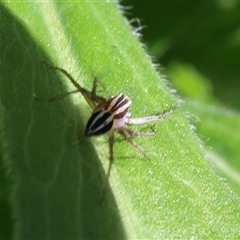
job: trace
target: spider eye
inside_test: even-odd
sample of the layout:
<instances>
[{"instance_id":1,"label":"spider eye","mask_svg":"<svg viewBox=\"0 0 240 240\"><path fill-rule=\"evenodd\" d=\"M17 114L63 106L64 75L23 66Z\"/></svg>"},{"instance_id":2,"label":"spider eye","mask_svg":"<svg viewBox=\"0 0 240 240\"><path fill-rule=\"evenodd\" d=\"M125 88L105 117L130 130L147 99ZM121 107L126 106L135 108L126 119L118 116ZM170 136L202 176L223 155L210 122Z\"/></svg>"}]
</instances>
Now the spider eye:
<instances>
[{"instance_id":1,"label":"spider eye","mask_svg":"<svg viewBox=\"0 0 240 240\"><path fill-rule=\"evenodd\" d=\"M89 137L103 134L107 132L112 128L113 124L113 116L107 111L97 111L99 112L95 112L90 118L87 123L85 131L85 136Z\"/></svg>"}]
</instances>

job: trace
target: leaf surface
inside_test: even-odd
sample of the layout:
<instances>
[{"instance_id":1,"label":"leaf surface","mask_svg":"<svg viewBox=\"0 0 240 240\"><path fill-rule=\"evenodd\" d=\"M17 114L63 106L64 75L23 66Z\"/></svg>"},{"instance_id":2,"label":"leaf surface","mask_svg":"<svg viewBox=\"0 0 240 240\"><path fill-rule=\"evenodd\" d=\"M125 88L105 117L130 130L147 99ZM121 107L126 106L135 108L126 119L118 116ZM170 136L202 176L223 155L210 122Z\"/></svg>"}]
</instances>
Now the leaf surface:
<instances>
[{"instance_id":1,"label":"leaf surface","mask_svg":"<svg viewBox=\"0 0 240 240\"><path fill-rule=\"evenodd\" d=\"M133 100L131 111L133 116L143 116L162 113L168 105L175 103L174 97L159 76L142 46L136 37L138 33L132 30L116 4L112 2L46 2L2 3L0 30L5 33L1 38L1 68L0 90L1 94L1 120L2 154L5 164L13 179L11 199L15 221L14 238L53 238L75 238L82 239L93 238L118 239L133 238L220 238L237 238L239 233L239 198L225 186L205 159L200 142L192 130L181 108L162 122L156 123L157 137L136 139L137 143L143 147L151 160L147 161L139 152L116 135L114 152L115 160L110 179L110 187L103 203L99 204L98 200L105 177L104 171L108 166L108 141L106 136L87 140L83 135L86 122L92 112L80 94L52 103L36 102L33 95L46 98L75 89L67 79L41 65L42 60L65 69L85 88L90 89L94 76L100 77L103 87L99 86L99 94L107 97L122 92ZM148 127L133 128L148 131Z\"/></svg>"}]
</instances>

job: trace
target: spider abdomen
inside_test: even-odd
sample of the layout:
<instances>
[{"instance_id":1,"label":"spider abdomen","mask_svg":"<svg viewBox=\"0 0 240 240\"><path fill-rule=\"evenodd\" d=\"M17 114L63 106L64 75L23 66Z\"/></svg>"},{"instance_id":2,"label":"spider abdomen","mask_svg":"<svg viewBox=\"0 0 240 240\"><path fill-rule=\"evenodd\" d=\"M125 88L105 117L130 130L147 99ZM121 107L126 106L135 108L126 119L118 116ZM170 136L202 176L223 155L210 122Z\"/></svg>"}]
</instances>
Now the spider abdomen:
<instances>
[{"instance_id":1,"label":"spider abdomen","mask_svg":"<svg viewBox=\"0 0 240 240\"><path fill-rule=\"evenodd\" d=\"M85 136L89 137L103 134L107 132L112 128L113 124L113 116L107 111L106 111L100 110L102 111L98 111L93 114L92 115L89 119L86 126L85 132Z\"/></svg>"},{"instance_id":2,"label":"spider abdomen","mask_svg":"<svg viewBox=\"0 0 240 240\"><path fill-rule=\"evenodd\" d=\"M96 107L97 111L92 114L92 115L88 121L85 132L85 136L92 137L90 136L95 136L103 134L107 132L113 128L118 128L124 125L126 121L126 119L129 115L128 109L131 104L131 100L126 96L122 94L121 94L117 96L110 97L102 107L102 109L99 109L99 106Z\"/></svg>"}]
</instances>

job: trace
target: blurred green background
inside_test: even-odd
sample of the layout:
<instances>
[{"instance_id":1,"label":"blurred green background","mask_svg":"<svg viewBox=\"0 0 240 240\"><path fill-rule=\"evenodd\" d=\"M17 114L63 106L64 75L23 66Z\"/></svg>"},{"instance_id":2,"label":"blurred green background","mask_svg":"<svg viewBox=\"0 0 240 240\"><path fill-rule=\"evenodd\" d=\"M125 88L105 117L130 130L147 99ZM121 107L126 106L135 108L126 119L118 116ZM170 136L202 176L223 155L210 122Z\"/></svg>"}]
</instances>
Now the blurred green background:
<instances>
[{"instance_id":1,"label":"blurred green background","mask_svg":"<svg viewBox=\"0 0 240 240\"><path fill-rule=\"evenodd\" d=\"M239 95L240 83L239 79L240 73L240 5L239 1L131 1L125 0L121 2L125 6L132 6L132 9L126 10L128 19L133 21L134 27L139 27L138 22L131 19L138 18L143 28L141 31L142 37L142 42L146 44L147 50L154 59L154 62L160 63L164 70L160 72L166 74L168 79L178 91L179 94L192 97L202 101L213 100L217 100L227 106L240 109L240 99Z\"/></svg>"}]
</instances>

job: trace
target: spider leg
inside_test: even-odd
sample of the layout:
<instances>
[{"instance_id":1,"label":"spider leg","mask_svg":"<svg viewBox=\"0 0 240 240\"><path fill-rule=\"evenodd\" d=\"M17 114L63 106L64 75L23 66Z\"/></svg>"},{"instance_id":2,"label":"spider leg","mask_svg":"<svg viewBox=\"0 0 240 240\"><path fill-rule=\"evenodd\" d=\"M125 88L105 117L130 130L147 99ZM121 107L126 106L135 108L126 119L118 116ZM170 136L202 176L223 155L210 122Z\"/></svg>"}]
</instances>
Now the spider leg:
<instances>
[{"instance_id":1,"label":"spider leg","mask_svg":"<svg viewBox=\"0 0 240 240\"><path fill-rule=\"evenodd\" d=\"M154 136L156 133L154 129L152 127L152 132L138 132L134 131L131 129L126 125L122 127L130 136L138 137L147 136Z\"/></svg>"},{"instance_id":2,"label":"spider leg","mask_svg":"<svg viewBox=\"0 0 240 240\"><path fill-rule=\"evenodd\" d=\"M92 90L91 92L93 92L91 93L96 95L96 90L99 84L100 85L101 85L105 91L105 88L101 81L98 77L94 77L94 80Z\"/></svg>"},{"instance_id":3,"label":"spider leg","mask_svg":"<svg viewBox=\"0 0 240 240\"><path fill-rule=\"evenodd\" d=\"M148 123L154 121L158 121L163 119L170 115L176 110L177 106L175 106L169 109L166 109L162 114L153 116L149 116L138 118L128 118L127 123L127 124L138 125Z\"/></svg>"},{"instance_id":4,"label":"spider leg","mask_svg":"<svg viewBox=\"0 0 240 240\"><path fill-rule=\"evenodd\" d=\"M111 169L113 162L114 159L113 154L114 137L114 131L112 130L110 131L109 132L109 165L108 167L106 179L104 184L102 190L100 197L100 202L102 202L105 195L106 190L109 183L109 180Z\"/></svg>"},{"instance_id":5,"label":"spider leg","mask_svg":"<svg viewBox=\"0 0 240 240\"><path fill-rule=\"evenodd\" d=\"M128 128L128 131L125 125L124 127L117 129L117 132L128 142L135 148L146 158L149 160L151 159L146 155L146 154L143 148L141 147L135 142L128 137L131 136L135 136L133 135L138 133L134 132ZM144 135L147 136L152 136L150 135ZM127 134L128 132L129 136ZM139 134L138 136L140 136Z\"/></svg>"},{"instance_id":6,"label":"spider leg","mask_svg":"<svg viewBox=\"0 0 240 240\"><path fill-rule=\"evenodd\" d=\"M94 109L97 105L102 104L106 101L104 98L97 95L96 92L97 83L98 79L96 77L94 80L93 87L91 92L80 86L68 72L62 68L57 67L49 65L49 64L44 61L41 62L51 69L58 71L59 71L67 77L78 90L72 92L79 92L83 95L85 99L92 109ZM62 94L65 96L70 95L67 92L66 94ZM59 99L58 97L55 99Z\"/></svg>"},{"instance_id":7,"label":"spider leg","mask_svg":"<svg viewBox=\"0 0 240 240\"><path fill-rule=\"evenodd\" d=\"M91 93L94 95L96 95L97 84L99 80L97 77L95 77L93 83L92 89Z\"/></svg>"},{"instance_id":8,"label":"spider leg","mask_svg":"<svg viewBox=\"0 0 240 240\"><path fill-rule=\"evenodd\" d=\"M91 98L99 104L104 104L106 101L106 99L100 96L98 96L96 92L98 84L100 81L100 79L96 77L94 79L92 88L91 93Z\"/></svg>"}]
</instances>

